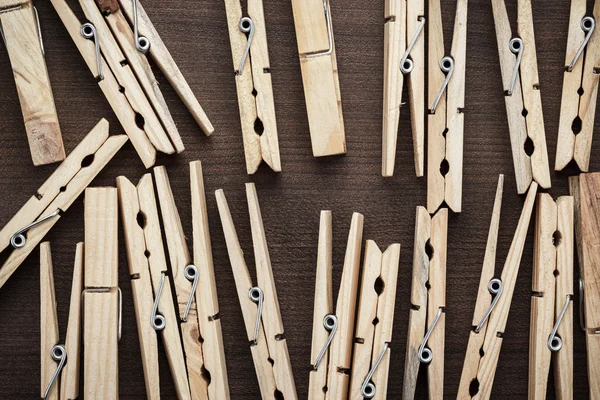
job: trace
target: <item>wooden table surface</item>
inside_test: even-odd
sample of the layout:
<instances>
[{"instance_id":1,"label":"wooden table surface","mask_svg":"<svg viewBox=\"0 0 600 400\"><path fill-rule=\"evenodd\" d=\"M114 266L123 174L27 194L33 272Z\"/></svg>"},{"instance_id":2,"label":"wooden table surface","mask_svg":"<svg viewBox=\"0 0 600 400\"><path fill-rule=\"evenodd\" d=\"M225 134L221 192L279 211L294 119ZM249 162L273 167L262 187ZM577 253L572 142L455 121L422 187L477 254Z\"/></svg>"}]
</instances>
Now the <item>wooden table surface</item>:
<instances>
[{"instance_id":1,"label":"wooden table surface","mask_svg":"<svg viewBox=\"0 0 600 400\"><path fill-rule=\"evenodd\" d=\"M375 239L382 247L396 241L402 244L389 381L389 399L401 396L410 296L415 206L426 204L426 180L415 178L408 108L402 110L395 177L386 180L381 177L381 143L384 1L343 0L331 2L347 141L348 155L323 159L312 157L290 0L264 1L283 171L277 175L263 166L255 176L246 175L232 62L223 1L215 0L144 1L144 6L217 130L213 136L206 139L163 76L156 72L187 149L176 157L159 157L158 164L166 164L186 233L191 239L191 217L188 161L199 159L203 161L215 267L231 393L233 399L256 399L260 396L216 206L214 190L224 188L252 274L254 269L244 182L256 181L299 397L307 396L319 214L323 208L334 211L334 293L337 293L351 213L360 211L365 217L364 239ZM498 174L506 174L505 193L500 227L497 276L505 259L524 200L516 192L491 6L489 1L473 0L469 8L465 120L463 214L450 216L448 245L445 374L445 398L456 395L474 307ZM32 399L40 396L39 251L35 251L0 291L0 399ZM69 153L102 116L111 122L111 134L123 131L49 2L37 1L46 49L46 58L66 149ZM7 222L56 167L32 167L19 103L6 50L0 46L0 136L0 226ZM541 87L551 170L554 165L569 11L569 1L537 1L533 7ZM527 398L528 350L533 236L531 224L493 388L494 399ZM120 235L120 286L123 292L123 337L119 345L119 382L121 399L143 399L145 391L124 243ZM61 339L65 336L75 243L83 240L83 206L80 198L46 238L52 242ZM124 175L136 182L145 171L132 146L127 144L92 184L114 186L116 176ZM578 309L574 311L574 396L583 400L588 394L584 335L578 328ZM449 52L456 1L443 0L443 11L446 48ZM164 353L160 348L162 394L165 399L176 398ZM568 194L567 173L554 174L551 193L556 196ZM600 141L593 142L591 171L600 168ZM425 374L421 374L417 397L426 399ZM509 16L516 26L516 0L508 0ZM69 2L82 16L76 1Z\"/></svg>"}]
</instances>

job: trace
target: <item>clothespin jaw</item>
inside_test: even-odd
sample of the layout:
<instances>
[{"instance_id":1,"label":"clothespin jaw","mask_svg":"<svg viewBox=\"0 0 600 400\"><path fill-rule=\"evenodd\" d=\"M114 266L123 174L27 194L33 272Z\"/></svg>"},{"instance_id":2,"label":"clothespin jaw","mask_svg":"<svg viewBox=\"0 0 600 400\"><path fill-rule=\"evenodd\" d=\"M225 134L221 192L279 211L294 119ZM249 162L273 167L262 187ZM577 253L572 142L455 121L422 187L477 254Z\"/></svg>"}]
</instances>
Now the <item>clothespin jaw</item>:
<instances>
[{"instance_id":1,"label":"clothespin jaw","mask_svg":"<svg viewBox=\"0 0 600 400\"><path fill-rule=\"evenodd\" d=\"M504 0L493 0L492 2L502 79L516 180L518 193L523 194L528 190L532 181L537 182L541 187L546 189L550 188L551 183L539 83L532 11L531 0L518 0L518 35L513 37Z\"/></svg>"},{"instance_id":2,"label":"clothespin jaw","mask_svg":"<svg viewBox=\"0 0 600 400\"><path fill-rule=\"evenodd\" d=\"M424 207L417 207L413 263L413 273L411 295L412 306L409 318L409 330L407 341L403 390L403 398L413 398L415 393L419 368L421 363L428 363L428 390L430 399L443 398L445 317L445 294L448 209L442 208L432 218Z\"/></svg>"},{"instance_id":3,"label":"clothespin jaw","mask_svg":"<svg viewBox=\"0 0 600 400\"><path fill-rule=\"evenodd\" d=\"M257 286L253 285L243 254L223 190L219 189L215 193L220 216L243 316L261 392L263 399L271 398L278 391L284 398L297 399L295 386L274 280L257 194L254 184L248 182L246 189L257 272Z\"/></svg>"},{"instance_id":4,"label":"clothespin jaw","mask_svg":"<svg viewBox=\"0 0 600 400\"><path fill-rule=\"evenodd\" d=\"M293 0L292 3L304 89L313 154L316 157L328 156L346 153L345 135L340 92L331 13L331 8L329 0Z\"/></svg>"},{"instance_id":5,"label":"clothespin jaw","mask_svg":"<svg viewBox=\"0 0 600 400\"><path fill-rule=\"evenodd\" d=\"M43 41L37 11L30 0L3 0L0 4L0 19L2 36L10 58L24 119L32 159L35 166L50 164L65 160L65 153L56 109L44 56Z\"/></svg>"},{"instance_id":6,"label":"clothespin jaw","mask_svg":"<svg viewBox=\"0 0 600 400\"><path fill-rule=\"evenodd\" d=\"M531 303L531 320L529 362L529 397L535 399L545 399L551 358L553 358L557 396L568 397L573 392L573 334L572 330L573 262L574 237L573 230L573 198L569 196L561 197L555 202L549 194L540 193L537 200L536 232L534 241L533 292Z\"/></svg>"},{"instance_id":7,"label":"clothespin jaw","mask_svg":"<svg viewBox=\"0 0 600 400\"><path fill-rule=\"evenodd\" d=\"M104 188L88 188L85 192L84 212L85 232L85 263L83 305L84 311L83 334L84 356L84 397L92 399L118 398L118 342L120 335L121 300L118 285L118 212L117 189L109 187Z\"/></svg>"},{"instance_id":8,"label":"clothespin jaw","mask_svg":"<svg viewBox=\"0 0 600 400\"><path fill-rule=\"evenodd\" d=\"M586 16L586 0L572 0L571 4L563 86L555 167L557 171L563 170L571 161L575 161L579 169L584 172L588 171L590 159L598 89L599 75L594 71L600 62L600 38L596 31L596 24L600 17L600 2L595 2L592 16Z\"/></svg>"},{"instance_id":9,"label":"clothespin jaw","mask_svg":"<svg viewBox=\"0 0 600 400\"><path fill-rule=\"evenodd\" d=\"M247 7L248 17L243 17L240 0L226 0L225 3L237 90L247 170L248 174L254 174L263 160L276 172L280 172L281 168L275 111L266 33L266 28L262 0L253 0L248 2Z\"/></svg>"},{"instance_id":10,"label":"clothespin jaw","mask_svg":"<svg viewBox=\"0 0 600 400\"><path fill-rule=\"evenodd\" d=\"M121 135L108 137L108 122L103 119L98 123L38 190L3 228L0 232L0 251L5 251L11 245L11 253L0 269L0 287L5 283L25 259L42 240L45 235L56 223L89 184L111 159L127 140L127 136Z\"/></svg>"}]
</instances>

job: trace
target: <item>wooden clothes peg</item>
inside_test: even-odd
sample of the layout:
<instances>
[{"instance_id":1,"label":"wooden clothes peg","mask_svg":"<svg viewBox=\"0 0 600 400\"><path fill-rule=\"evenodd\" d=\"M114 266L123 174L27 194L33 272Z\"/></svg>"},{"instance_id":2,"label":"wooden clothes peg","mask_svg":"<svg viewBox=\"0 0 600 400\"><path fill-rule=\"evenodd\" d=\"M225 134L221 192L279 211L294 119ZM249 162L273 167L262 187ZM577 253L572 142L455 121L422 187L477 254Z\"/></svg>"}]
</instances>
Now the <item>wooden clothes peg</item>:
<instances>
[{"instance_id":1,"label":"wooden clothes peg","mask_svg":"<svg viewBox=\"0 0 600 400\"><path fill-rule=\"evenodd\" d=\"M289 399L298 399L296 391L279 304L267 243L255 186L251 183L247 183L246 188L256 266L257 286L253 285L225 196L222 189L216 190L217 203L242 312L262 398L271 400L274 396Z\"/></svg>"},{"instance_id":2,"label":"wooden clothes peg","mask_svg":"<svg viewBox=\"0 0 600 400\"><path fill-rule=\"evenodd\" d=\"M594 2L593 16L586 16L586 0L572 0L571 5L562 97L555 168L558 172L563 170L573 159L580 170L586 172L589 168L598 88L599 76L594 70L600 63L600 35L594 34L596 21L600 19L600 1Z\"/></svg>"},{"instance_id":3,"label":"wooden clothes peg","mask_svg":"<svg viewBox=\"0 0 600 400\"><path fill-rule=\"evenodd\" d=\"M226 399L230 397L215 279L201 163L196 161L190 163L190 175L193 233L193 262L188 250L184 232L166 170L163 166L154 168L155 181L171 265L180 318L182 322L180 326L192 399ZM209 380L203 371L208 371Z\"/></svg>"},{"instance_id":4,"label":"wooden clothes peg","mask_svg":"<svg viewBox=\"0 0 600 400\"><path fill-rule=\"evenodd\" d=\"M430 216L425 207L417 207L413 263L413 273L411 295L412 306L409 318L409 329L407 339L403 392L402 399L414 399L418 374L421 363L428 364L427 375L429 399L443 399L445 324L446 270L448 209L442 208L434 216Z\"/></svg>"},{"instance_id":5,"label":"wooden clothes peg","mask_svg":"<svg viewBox=\"0 0 600 400\"><path fill-rule=\"evenodd\" d=\"M109 126L107 121L102 119L88 134L38 190L0 231L0 252L5 251L9 246L13 247L11 253L0 269L0 288L4 284L56 223L91 182L100 172L127 140L125 135L109 136L108 131Z\"/></svg>"},{"instance_id":6,"label":"wooden clothes peg","mask_svg":"<svg viewBox=\"0 0 600 400\"><path fill-rule=\"evenodd\" d=\"M573 197L569 196L560 197L555 202L548 193L539 193L537 201L536 232L534 246L533 285L532 284L530 341L529 356L529 399L546 399L546 391L551 359L554 367L555 396L560 399L571 399L573 391L573 275L574 227L573 216L574 208Z\"/></svg>"},{"instance_id":7,"label":"wooden clothes peg","mask_svg":"<svg viewBox=\"0 0 600 400\"><path fill-rule=\"evenodd\" d=\"M457 0L455 23L451 53L448 57L445 54L440 0L429 0L429 38L428 97L429 101L428 130L428 189L427 208L430 214L435 213L445 201L451 210L459 214L462 209L464 114L466 65L467 21L468 0Z\"/></svg>"},{"instance_id":8,"label":"wooden clothes peg","mask_svg":"<svg viewBox=\"0 0 600 400\"><path fill-rule=\"evenodd\" d=\"M579 288L580 305L579 305L580 325L586 336L588 373L588 378L590 389L590 399L600 399L600 317L598 313L600 306L600 259L598 249L598 238L600 238L600 201L598 197L600 190L600 173L587 173L570 178L571 194L574 198L575 206L575 230L580 273Z\"/></svg>"},{"instance_id":9,"label":"wooden clothes peg","mask_svg":"<svg viewBox=\"0 0 600 400\"><path fill-rule=\"evenodd\" d=\"M528 229L537 193L538 185L535 181L531 184L504 266L500 279L493 278L496 255L496 251L504 178L501 174L499 181L490 227L475 311L462 373L457 396L458 399L489 399L490 397L497 365L507 321Z\"/></svg>"},{"instance_id":10,"label":"wooden clothes peg","mask_svg":"<svg viewBox=\"0 0 600 400\"><path fill-rule=\"evenodd\" d=\"M51 400L64 399L68 400L77 398L79 394L81 310L81 297L83 281L83 243L78 243L76 249L68 324L65 345L59 343L59 328L57 316L51 251L49 242L43 242L40 246L40 280L41 350L41 398Z\"/></svg>"},{"instance_id":11,"label":"wooden clothes peg","mask_svg":"<svg viewBox=\"0 0 600 400\"><path fill-rule=\"evenodd\" d=\"M292 0L292 4L305 97L313 154L316 157L328 156L346 153L345 135L334 38L332 25L331 8L329 0Z\"/></svg>"},{"instance_id":12,"label":"wooden clothes peg","mask_svg":"<svg viewBox=\"0 0 600 400\"><path fill-rule=\"evenodd\" d=\"M281 167L270 66L268 51L265 20L262 0L250 0L247 4L248 17L244 17L240 0L225 0L225 3L237 90L247 170L248 174L254 174L263 160L274 172L281 172Z\"/></svg>"},{"instance_id":13,"label":"wooden clothes peg","mask_svg":"<svg viewBox=\"0 0 600 400\"><path fill-rule=\"evenodd\" d=\"M543 188L547 189L551 187L551 182L547 150L538 73L531 0L518 0L518 24L517 35L513 38L504 0L492 0L492 4L499 55L500 66L503 86L518 194L524 194L528 189L532 181L536 182Z\"/></svg>"},{"instance_id":14,"label":"wooden clothes peg","mask_svg":"<svg viewBox=\"0 0 600 400\"><path fill-rule=\"evenodd\" d=\"M422 177L424 173L424 135L425 129L424 118L425 112L424 75L425 69L424 36L424 28L426 21L424 14L424 0L412 0L408 1L386 0L385 6L384 51L384 76L383 142L382 176L387 177L393 176L395 163L400 111L404 81L404 76L407 76L412 128L415 170L417 177Z\"/></svg>"},{"instance_id":15,"label":"wooden clothes peg","mask_svg":"<svg viewBox=\"0 0 600 400\"><path fill-rule=\"evenodd\" d=\"M43 42L37 10L30 0L0 0L0 31L9 55L23 115L32 159L35 166L44 165L64 160L65 154L58 118L45 60Z\"/></svg>"},{"instance_id":16,"label":"wooden clothes peg","mask_svg":"<svg viewBox=\"0 0 600 400\"><path fill-rule=\"evenodd\" d=\"M349 231L344 263L337 304L334 312L331 271L332 271L332 211L322 211L320 219L319 244L315 289L312 347L311 352L311 367L309 386L309 400L326 399L345 399L349 397L350 372L352 364L352 344L354 336L355 318L358 291L363 227L364 218L362 214L353 213Z\"/></svg>"},{"instance_id":17,"label":"wooden clothes peg","mask_svg":"<svg viewBox=\"0 0 600 400\"><path fill-rule=\"evenodd\" d=\"M85 190L84 212L85 234L84 264L83 319L84 375L84 399L118 399L118 343L121 333L121 293L118 287L118 205L116 188L105 187L103 188L89 188Z\"/></svg>"}]
</instances>

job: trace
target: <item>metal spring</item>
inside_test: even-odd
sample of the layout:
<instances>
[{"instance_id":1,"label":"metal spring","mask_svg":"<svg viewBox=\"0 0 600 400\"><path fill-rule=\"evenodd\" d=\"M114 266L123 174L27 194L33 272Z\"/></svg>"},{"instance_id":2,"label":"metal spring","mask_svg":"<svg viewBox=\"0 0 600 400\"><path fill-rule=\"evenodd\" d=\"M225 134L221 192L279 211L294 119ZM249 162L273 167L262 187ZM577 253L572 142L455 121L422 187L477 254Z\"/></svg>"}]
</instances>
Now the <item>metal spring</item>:
<instances>
[{"instance_id":1,"label":"metal spring","mask_svg":"<svg viewBox=\"0 0 600 400\"><path fill-rule=\"evenodd\" d=\"M582 54L590 39L594 31L595 27L595 18L587 16L583 18L580 23L580 27L586 34L584 40L578 50L572 61L567 69L568 73L572 71L575 65Z\"/></svg>"},{"instance_id":2,"label":"metal spring","mask_svg":"<svg viewBox=\"0 0 600 400\"><path fill-rule=\"evenodd\" d=\"M188 300L184 314L181 321L185 322L187 321L188 315L191 308L191 305L194 298L198 282L199 276L198 270L196 266L192 264L186 266L184 271L184 275L186 279L192 282L192 288Z\"/></svg>"},{"instance_id":3,"label":"metal spring","mask_svg":"<svg viewBox=\"0 0 600 400\"><path fill-rule=\"evenodd\" d=\"M561 322L567 310L571 297L570 295L566 295L566 300L562 309L556 321L552 331L548 338L548 347L551 351L556 352L562 349L563 345L563 342L559 335L556 335Z\"/></svg>"},{"instance_id":4,"label":"metal spring","mask_svg":"<svg viewBox=\"0 0 600 400\"><path fill-rule=\"evenodd\" d=\"M389 347L389 343L386 342L383 347L376 361L370 370L363 383L361 387L361 395L367 399L371 399L375 396L376 392L376 388L375 384L370 381L377 368L381 362L385 353Z\"/></svg>"},{"instance_id":5,"label":"metal spring","mask_svg":"<svg viewBox=\"0 0 600 400\"><path fill-rule=\"evenodd\" d=\"M513 92L514 86L515 85L521 62L524 49L524 44L522 38L512 38L509 43L509 47L511 52L516 55L516 62L513 71L511 79L509 88L507 92L507 96L511 96Z\"/></svg>"},{"instance_id":6,"label":"metal spring","mask_svg":"<svg viewBox=\"0 0 600 400\"><path fill-rule=\"evenodd\" d=\"M151 324L154 330L159 331L164 329L166 325L166 319L162 315L158 313L158 309L159 303L163 288L165 280L165 272L162 272L159 287L157 291L156 296L154 302L153 309L151 317Z\"/></svg>"},{"instance_id":7,"label":"metal spring","mask_svg":"<svg viewBox=\"0 0 600 400\"><path fill-rule=\"evenodd\" d=\"M65 347L62 345L55 345L51 350L50 354L53 360L59 363L57 369L53 375L50 381L44 394L43 399L46 399L48 396L52 387L56 381L62 370L66 362L67 358L67 353Z\"/></svg>"},{"instance_id":8,"label":"metal spring","mask_svg":"<svg viewBox=\"0 0 600 400\"><path fill-rule=\"evenodd\" d=\"M240 31L248 34L248 38L245 50L241 59L238 70L238 74L241 74L245 64L252 43L255 30L255 26L253 20L249 17L244 17L240 19L239 24Z\"/></svg>"},{"instance_id":9,"label":"metal spring","mask_svg":"<svg viewBox=\"0 0 600 400\"><path fill-rule=\"evenodd\" d=\"M249 297L251 301L257 304L257 316L255 326L254 337L253 342L255 345L258 341L259 335L259 331L261 322L263 306L264 296L263 291L258 287L254 287L249 290Z\"/></svg>"},{"instance_id":10,"label":"metal spring","mask_svg":"<svg viewBox=\"0 0 600 400\"><path fill-rule=\"evenodd\" d=\"M26 232L32 228L56 216L60 213L60 209L56 209L54 212L26 226L19 230L11 237L10 241L12 248L19 249L25 246L27 240L24 234Z\"/></svg>"},{"instance_id":11,"label":"metal spring","mask_svg":"<svg viewBox=\"0 0 600 400\"><path fill-rule=\"evenodd\" d=\"M495 296L489 308L479 324L477 326L474 331L475 333L479 333L495 307L503 291L503 284L500 279L494 278L488 284L488 289L490 293Z\"/></svg>"},{"instance_id":12,"label":"metal spring","mask_svg":"<svg viewBox=\"0 0 600 400\"><path fill-rule=\"evenodd\" d=\"M434 114L443 94L447 87L454 70L454 60L449 56L444 56L440 61L440 68L443 73L445 73L446 77L438 93L431 109L431 114Z\"/></svg>"},{"instance_id":13,"label":"metal spring","mask_svg":"<svg viewBox=\"0 0 600 400\"><path fill-rule=\"evenodd\" d=\"M100 46L98 37L96 29L93 24L88 22L89 23L84 23L81 27L81 32L82 36L89 40L94 40L97 62L98 79L103 80L104 78L102 67L102 60L100 50Z\"/></svg>"},{"instance_id":14,"label":"metal spring","mask_svg":"<svg viewBox=\"0 0 600 400\"><path fill-rule=\"evenodd\" d=\"M332 25L331 18L330 7L328 3L328 0L324 0L323 3L326 20L327 24L328 36L329 46L328 50L321 52L309 54L304 55L307 58L311 58L331 55L333 52L333 40Z\"/></svg>"},{"instance_id":15,"label":"metal spring","mask_svg":"<svg viewBox=\"0 0 600 400\"><path fill-rule=\"evenodd\" d=\"M425 347L430 337L432 332L440 318L444 309L440 307L433 321L425 334L424 339L418 351L418 357L421 363L426 363L424 364L430 363L433 359L433 353L430 348Z\"/></svg>"},{"instance_id":16,"label":"metal spring","mask_svg":"<svg viewBox=\"0 0 600 400\"><path fill-rule=\"evenodd\" d=\"M423 31L426 21L425 17L421 16L418 20L421 22L411 40L401 60L400 65L400 69L403 74L411 73L414 67L414 63L413 60L409 58L410 53L422 31Z\"/></svg>"},{"instance_id":17,"label":"metal spring","mask_svg":"<svg viewBox=\"0 0 600 400\"><path fill-rule=\"evenodd\" d=\"M133 0L134 37L136 49L141 53L146 54L150 48L150 41L144 36L139 35L138 28L138 9L137 11L138 3L137 5L138 0Z\"/></svg>"},{"instance_id":18,"label":"metal spring","mask_svg":"<svg viewBox=\"0 0 600 400\"><path fill-rule=\"evenodd\" d=\"M330 332L327 340L323 347L319 353L313 365L313 370L317 370L319 365L321 361L324 356L327 349L331 343L334 336L337 330L338 324L338 318L333 314L329 314L324 317L323 321L323 325L326 330Z\"/></svg>"}]
</instances>

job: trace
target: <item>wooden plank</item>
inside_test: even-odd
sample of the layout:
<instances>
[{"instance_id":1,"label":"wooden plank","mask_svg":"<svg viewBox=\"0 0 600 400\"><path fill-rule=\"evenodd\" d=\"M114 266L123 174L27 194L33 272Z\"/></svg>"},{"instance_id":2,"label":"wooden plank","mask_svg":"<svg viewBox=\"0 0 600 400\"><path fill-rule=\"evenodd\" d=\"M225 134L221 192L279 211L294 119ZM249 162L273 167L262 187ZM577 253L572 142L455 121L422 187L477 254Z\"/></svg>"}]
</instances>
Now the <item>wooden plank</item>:
<instances>
[{"instance_id":1,"label":"wooden plank","mask_svg":"<svg viewBox=\"0 0 600 400\"><path fill-rule=\"evenodd\" d=\"M59 400L60 377L57 377L46 398L45 393L52 378L57 369L58 363L51 356L53 347L59 343L59 331L57 315L53 269L50 242L43 242L40 246L40 319L41 323L40 327L41 337L41 398L51 400Z\"/></svg>"},{"instance_id":2,"label":"wooden plank","mask_svg":"<svg viewBox=\"0 0 600 400\"><path fill-rule=\"evenodd\" d=\"M425 142L425 50L425 27L411 50L410 57L413 61L414 65L412 72L408 75L408 91L410 104L414 159L416 176L421 178L424 174ZM406 36L407 42L413 38L421 22L418 18L425 17L424 4L424 0L408 0L406 5L407 19L407 32Z\"/></svg>"}]
</instances>

